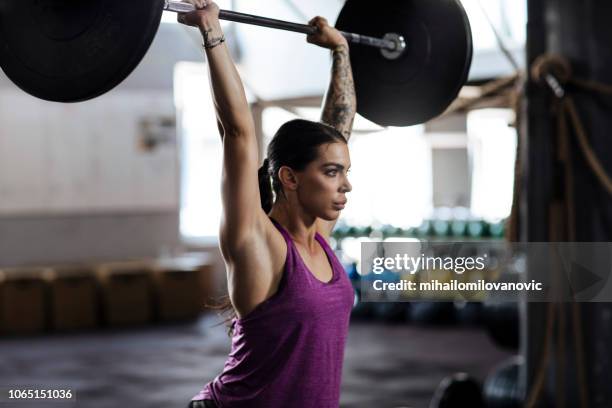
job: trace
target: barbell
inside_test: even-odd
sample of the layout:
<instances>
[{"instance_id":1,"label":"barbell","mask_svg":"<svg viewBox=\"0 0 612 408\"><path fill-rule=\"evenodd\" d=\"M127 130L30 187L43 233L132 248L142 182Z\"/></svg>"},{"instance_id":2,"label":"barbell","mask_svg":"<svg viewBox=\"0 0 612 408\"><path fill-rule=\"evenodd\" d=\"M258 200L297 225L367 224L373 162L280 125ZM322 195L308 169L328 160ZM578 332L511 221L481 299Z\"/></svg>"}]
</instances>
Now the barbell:
<instances>
[{"instance_id":1,"label":"barbell","mask_svg":"<svg viewBox=\"0 0 612 408\"><path fill-rule=\"evenodd\" d=\"M121 83L137 66L146 54L157 32L163 11L188 12L194 8L190 4L165 0L0 0L0 65L7 76L24 91L41 99L58 102L81 102L102 95ZM407 126L426 122L442 113L452 102L467 79L473 52L471 29L466 13L458 0L379 0L375 2L364 0L347 0L335 24L351 44L350 55L355 82L358 113L381 126ZM317 30L311 26L224 10L220 10L220 19L309 34Z\"/></svg>"}]
</instances>

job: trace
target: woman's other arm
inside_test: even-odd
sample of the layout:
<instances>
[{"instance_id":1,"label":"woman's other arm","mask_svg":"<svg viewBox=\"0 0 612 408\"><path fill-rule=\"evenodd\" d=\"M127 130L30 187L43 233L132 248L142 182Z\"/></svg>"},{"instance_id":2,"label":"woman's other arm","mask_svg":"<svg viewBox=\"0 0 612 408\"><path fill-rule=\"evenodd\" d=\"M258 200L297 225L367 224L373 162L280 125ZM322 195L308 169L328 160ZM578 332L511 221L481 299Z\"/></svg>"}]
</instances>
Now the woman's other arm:
<instances>
[{"instance_id":1,"label":"woman's other arm","mask_svg":"<svg viewBox=\"0 0 612 408\"><path fill-rule=\"evenodd\" d=\"M317 35L308 36L308 42L331 49L333 58L332 71L330 82L324 101L321 121L334 127L348 140L350 137L356 111L356 97L353 76L350 62L348 42L340 32L329 25L323 17L316 17L309 23L319 28Z\"/></svg>"},{"instance_id":2,"label":"woman's other arm","mask_svg":"<svg viewBox=\"0 0 612 408\"><path fill-rule=\"evenodd\" d=\"M307 41L332 50L333 59L331 81L324 100L321 121L332 126L340 132L348 142L351 135L356 109L356 96L349 54L348 42L340 32L329 25L323 17L315 17L310 23L318 28L318 33L307 37ZM318 219L318 232L328 239L337 221L338 220L329 221Z\"/></svg>"}]
</instances>

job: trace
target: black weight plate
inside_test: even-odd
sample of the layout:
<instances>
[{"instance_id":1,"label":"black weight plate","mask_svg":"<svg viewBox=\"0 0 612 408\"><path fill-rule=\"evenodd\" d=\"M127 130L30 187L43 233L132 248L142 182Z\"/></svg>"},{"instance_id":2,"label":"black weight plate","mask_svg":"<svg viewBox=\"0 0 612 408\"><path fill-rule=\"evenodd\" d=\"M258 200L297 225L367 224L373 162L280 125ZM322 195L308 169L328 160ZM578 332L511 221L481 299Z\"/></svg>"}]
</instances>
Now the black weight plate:
<instances>
[{"instance_id":1,"label":"black weight plate","mask_svg":"<svg viewBox=\"0 0 612 408\"><path fill-rule=\"evenodd\" d=\"M160 23L163 10L163 0L20 0L16 1L2 1L0 8L0 65L8 77L25 92L42 99L60 102L75 102L87 100L103 94L118 85L133 71L143 58L155 36Z\"/></svg>"},{"instance_id":2,"label":"black weight plate","mask_svg":"<svg viewBox=\"0 0 612 408\"><path fill-rule=\"evenodd\" d=\"M481 387L478 381L465 373L456 373L442 380L435 393L430 404L430 408L457 408L461 407L478 408L485 408L483 400Z\"/></svg>"},{"instance_id":3,"label":"black weight plate","mask_svg":"<svg viewBox=\"0 0 612 408\"><path fill-rule=\"evenodd\" d=\"M408 126L426 122L442 113L456 97L467 78L471 64L473 49L470 25L465 11L458 0L381 0L374 2L363 0L347 0L337 20L336 27L342 31L382 38L388 33L395 33L404 36L407 50L396 61L385 58L377 48L358 44L350 44L351 62L355 79L358 113L370 120L383 126Z\"/></svg>"},{"instance_id":4,"label":"black weight plate","mask_svg":"<svg viewBox=\"0 0 612 408\"><path fill-rule=\"evenodd\" d=\"M487 378L483 388L483 394L486 408L519 408L524 406L523 395L521 391L519 376L523 362L522 357L517 356L509 359L497 366Z\"/></svg>"}]
</instances>

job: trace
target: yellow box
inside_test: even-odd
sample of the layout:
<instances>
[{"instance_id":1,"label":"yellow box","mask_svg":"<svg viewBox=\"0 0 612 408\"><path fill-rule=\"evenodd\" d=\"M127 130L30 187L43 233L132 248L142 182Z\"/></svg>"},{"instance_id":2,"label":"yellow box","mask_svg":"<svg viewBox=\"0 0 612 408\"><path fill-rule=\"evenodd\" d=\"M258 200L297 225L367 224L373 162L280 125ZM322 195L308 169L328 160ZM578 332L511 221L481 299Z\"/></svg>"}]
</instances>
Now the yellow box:
<instances>
[{"instance_id":1,"label":"yellow box","mask_svg":"<svg viewBox=\"0 0 612 408\"><path fill-rule=\"evenodd\" d=\"M97 283L94 268L85 266L68 266L64 267L54 267L51 271L49 280L51 312L51 325L54 330L70 330L91 329L100 325Z\"/></svg>"},{"instance_id":2,"label":"yellow box","mask_svg":"<svg viewBox=\"0 0 612 408\"><path fill-rule=\"evenodd\" d=\"M0 271L0 331L6 334L30 334L43 332L47 327L48 317L46 311L47 292L46 269L42 268L6 269Z\"/></svg>"},{"instance_id":3,"label":"yellow box","mask_svg":"<svg viewBox=\"0 0 612 408\"><path fill-rule=\"evenodd\" d=\"M154 304L152 283L153 263L145 261L112 263L99 265L96 269L96 274L99 282L103 320L106 324L112 327L121 327L147 324L153 320L153 310Z\"/></svg>"},{"instance_id":4,"label":"yellow box","mask_svg":"<svg viewBox=\"0 0 612 408\"><path fill-rule=\"evenodd\" d=\"M212 276L213 266L208 257L192 256L183 256L179 257L163 259L156 262L154 278L157 317L161 320L166 321L192 319L196 318L205 311L207 304L211 303L213 294L212 286Z\"/></svg>"}]
</instances>

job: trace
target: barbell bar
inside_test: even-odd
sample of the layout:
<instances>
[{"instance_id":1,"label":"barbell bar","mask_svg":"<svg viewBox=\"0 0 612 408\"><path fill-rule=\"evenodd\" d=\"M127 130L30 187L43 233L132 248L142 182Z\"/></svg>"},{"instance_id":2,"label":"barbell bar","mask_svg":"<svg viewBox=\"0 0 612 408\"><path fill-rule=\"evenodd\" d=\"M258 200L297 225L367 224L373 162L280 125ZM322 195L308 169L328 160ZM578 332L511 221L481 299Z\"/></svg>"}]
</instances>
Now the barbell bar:
<instances>
[{"instance_id":1,"label":"barbell bar","mask_svg":"<svg viewBox=\"0 0 612 408\"><path fill-rule=\"evenodd\" d=\"M301 24L291 22L221 9L219 12L219 19L229 21L271 28L311 35L316 34L317 28L311 25ZM351 43L371 46L386 51L382 54L388 58L395 58L399 57L405 48L405 40L402 36L392 33L386 34L384 38L379 38L340 31L341 34ZM188 13L196 10L196 7L192 4L179 1L165 0L164 10L179 13Z\"/></svg>"}]
</instances>

